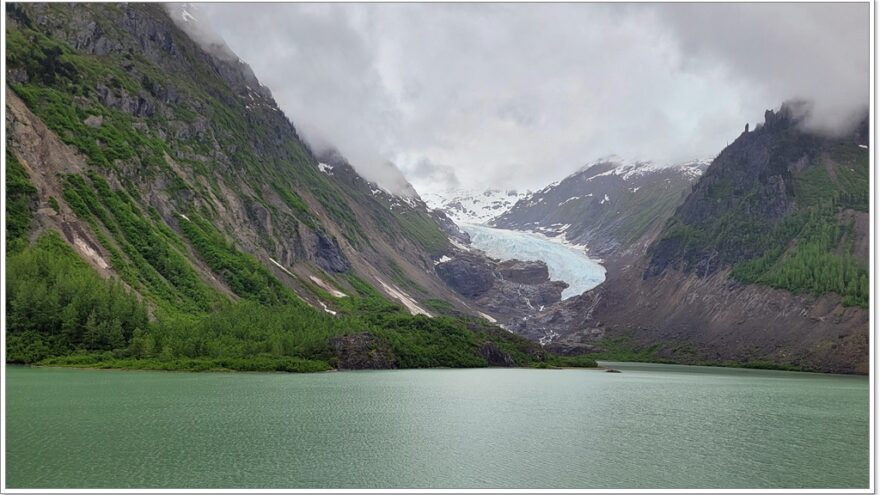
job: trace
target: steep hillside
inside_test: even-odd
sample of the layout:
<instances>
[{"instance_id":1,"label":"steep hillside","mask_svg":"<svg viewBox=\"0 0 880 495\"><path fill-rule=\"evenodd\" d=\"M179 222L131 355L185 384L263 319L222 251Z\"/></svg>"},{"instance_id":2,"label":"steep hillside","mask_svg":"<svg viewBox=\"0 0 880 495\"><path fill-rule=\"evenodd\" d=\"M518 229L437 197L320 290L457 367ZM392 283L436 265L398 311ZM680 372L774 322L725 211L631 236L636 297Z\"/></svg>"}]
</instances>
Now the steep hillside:
<instances>
[{"instance_id":1,"label":"steep hillside","mask_svg":"<svg viewBox=\"0 0 880 495\"><path fill-rule=\"evenodd\" d=\"M517 365L533 359L530 344L475 320L408 316L474 313L433 272L434 261L452 249L446 233L418 197L391 195L360 177L345 159L335 154L317 159L248 67L220 43L207 52L178 27L160 4L7 4L7 142L9 169L9 272L22 275L9 281L9 358L27 362L70 353L105 352L82 360L157 360L157 367L176 367L171 362L205 360L200 366L248 368L243 362L259 356L265 367L314 369L336 363L354 347L367 354L387 357L364 367L487 364L487 341L515 354ZM76 287L95 286L89 298L78 298Z\"/></svg>"},{"instance_id":2,"label":"steep hillside","mask_svg":"<svg viewBox=\"0 0 880 495\"><path fill-rule=\"evenodd\" d=\"M520 200L507 211L493 220L493 224L500 228L537 231L551 236L564 235L568 241L589 246L591 252L603 256L614 254L618 255L650 231L659 229L685 196L707 166L709 162L697 161L666 167L659 167L649 162L626 164L609 160L600 160Z\"/></svg>"},{"instance_id":3,"label":"steep hillside","mask_svg":"<svg viewBox=\"0 0 880 495\"><path fill-rule=\"evenodd\" d=\"M715 159L645 254L609 271L606 283L583 296L559 305L533 322L543 333L559 333L556 349L639 359L740 364L841 372L866 372L868 364L868 276L869 174L866 120L854 134L833 139L804 132L799 124L803 110L795 102L766 113L764 125L743 134Z\"/></svg>"}]
</instances>

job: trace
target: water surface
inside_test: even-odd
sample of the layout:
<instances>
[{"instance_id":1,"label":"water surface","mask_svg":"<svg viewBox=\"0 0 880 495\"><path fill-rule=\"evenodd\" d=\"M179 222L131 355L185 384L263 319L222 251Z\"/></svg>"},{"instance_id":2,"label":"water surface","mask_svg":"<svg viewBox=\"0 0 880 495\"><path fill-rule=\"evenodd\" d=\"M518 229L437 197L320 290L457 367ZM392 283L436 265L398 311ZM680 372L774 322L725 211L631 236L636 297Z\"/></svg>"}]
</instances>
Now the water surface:
<instances>
[{"instance_id":1,"label":"water surface","mask_svg":"<svg viewBox=\"0 0 880 495\"><path fill-rule=\"evenodd\" d=\"M868 381L863 377L658 365L614 365L624 371L493 369L348 372L314 374L195 373L79 370L7 367L7 482L9 487L150 487L357 488L380 487L419 488L729 488L868 487Z\"/></svg>"}]
</instances>

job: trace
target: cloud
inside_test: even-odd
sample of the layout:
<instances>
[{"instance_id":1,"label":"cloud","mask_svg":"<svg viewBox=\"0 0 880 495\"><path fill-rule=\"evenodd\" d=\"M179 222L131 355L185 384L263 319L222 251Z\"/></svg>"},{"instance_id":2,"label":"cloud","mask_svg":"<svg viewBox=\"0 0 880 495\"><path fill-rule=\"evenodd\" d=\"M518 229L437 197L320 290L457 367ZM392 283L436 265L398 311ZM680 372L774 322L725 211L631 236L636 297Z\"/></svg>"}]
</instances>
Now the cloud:
<instances>
[{"instance_id":1,"label":"cloud","mask_svg":"<svg viewBox=\"0 0 880 495\"><path fill-rule=\"evenodd\" d=\"M461 187L538 188L597 158L611 154L666 163L716 155L748 122L757 123L765 110L794 97L815 100L810 126L820 130L839 129L868 102L868 4L785 4L200 4L201 15L252 68L313 148L337 147L365 177L385 185L401 181L393 162L420 191Z\"/></svg>"},{"instance_id":2,"label":"cloud","mask_svg":"<svg viewBox=\"0 0 880 495\"><path fill-rule=\"evenodd\" d=\"M816 130L828 132L844 132L851 129L864 114L869 102L870 12L868 3L755 4L729 3L725 4L675 4L655 7L658 16L666 22L678 41L680 50L685 56L685 65L696 71L715 65L736 77L750 81L753 90L767 100L781 102L788 99L807 99L814 103L806 124Z\"/></svg>"},{"instance_id":3,"label":"cloud","mask_svg":"<svg viewBox=\"0 0 880 495\"><path fill-rule=\"evenodd\" d=\"M458 178L454 168L447 165L437 164L426 158L421 157L410 166L403 171L412 181L423 184L428 183L434 185L434 189L450 191L459 189L461 186L461 182Z\"/></svg>"}]
</instances>

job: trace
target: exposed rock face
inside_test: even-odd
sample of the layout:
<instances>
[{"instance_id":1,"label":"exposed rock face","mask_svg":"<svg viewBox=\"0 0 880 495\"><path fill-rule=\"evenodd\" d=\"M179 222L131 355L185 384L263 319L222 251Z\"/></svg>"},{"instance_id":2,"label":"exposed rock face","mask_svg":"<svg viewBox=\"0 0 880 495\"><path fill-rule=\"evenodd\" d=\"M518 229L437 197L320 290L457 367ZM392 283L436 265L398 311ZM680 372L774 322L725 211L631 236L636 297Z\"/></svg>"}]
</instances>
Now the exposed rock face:
<instances>
[{"instance_id":1,"label":"exposed rock face","mask_svg":"<svg viewBox=\"0 0 880 495\"><path fill-rule=\"evenodd\" d=\"M509 353L504 352L498 348L497 344L491 341L487 341L481 345L479 353L487 359L488 365L494 367L511 367L515 366L515 362Z\"/></svg>"},{"instance_id":2,"label":"exposed rock face","mask_svg":"<svg viewBox=\"0 0 880 495\"><path fill-rule=\"evenodd\" d=\"M337 368L341 370L382 369L392 369L397 367L395 356L388 346L371 333L354 334L332 338L329 342L335 353L337 360Z\"/></svg>"},{"instance_id":3,"label":"exposed rock face","mask_svg":"<svg viewBox=\"0 0 880 495\"><path fill-rule=\"evenodd\" d=\"M742 363L774 363L821 371L843 373L867 373L868 315L862 308L842 306L836 296L796 295L784 290L737 282L729 278L726 271L703 277L671 270L658 277L643 280L636 265L614 277L596 289L567 300L537 315L521 328L511 328L530 338L543 334L559 334L547 349L564 354L580 354L605 351L608 340L623 339L626 345L639 349L654 347L654 357L686 363L697 363L706 361Z\"/></svg>"},{"instance_id":4,"label":"exposed rock face","mask_svg":"<svg viewBox=\"0 0 880 495\"><path fill-rule=\"evenodd\" d=\"M463 253L448 261L439 263L435 266L435 270L439 277L457 292L469 298L476 298L484 294L491 289L495 282L495 277L492 270L492 266L484 256L467 253Z\"/></svg>"},{"instance_id":5,"label":"exposed rock face","mask_svg":"<svg viewBox=\"0 0 880 495\"><path fill-rule=\"evenodd\" d=\"M340 273L350 270L351 264L342 252L336 239L327 237L321 233L317 233L315 243L315 258L318 265L325 270Z\"/></svg>"},{"instance_id":6,"label":"exposed rock face","mask_svg":"<svg viewBox=\"0 0 880 495\"><path fill-rule=\"evenodd\" d=\"M445 212L439 209L434 209L430 211L432 217L446 234L452 238L457 240L465 245L470 244L470 235L459 227Z\"/></svg>"},{"instance_id":7,"label":"exposed rock face","mask_svg":"<svg viewBox=\"0 0 880 495\"><path fill-rule=\"evenodd\" d=\"M568 285L564 282L550 280L545 262L512 260L500 262L487 257L479 252L456 252L451 260L439 263L434 267L439 276L458 292L468 298L483 311L493 315L507 325L526 318L533 313L560 301L562 292Z\"/></svg>"},{"instance_id":8,"label":"exposed rock face","mask_svg":"<svg viewBox=\"0 0 880 495\"><path fill-rule=\"evenodd\" d=\"M524 284L533 285L542 283L550 279L547 265L543 262L533 261L507 260L497 265L497 272L501 275L503 279L519 284Z\"/></svg>"}]
</instances>

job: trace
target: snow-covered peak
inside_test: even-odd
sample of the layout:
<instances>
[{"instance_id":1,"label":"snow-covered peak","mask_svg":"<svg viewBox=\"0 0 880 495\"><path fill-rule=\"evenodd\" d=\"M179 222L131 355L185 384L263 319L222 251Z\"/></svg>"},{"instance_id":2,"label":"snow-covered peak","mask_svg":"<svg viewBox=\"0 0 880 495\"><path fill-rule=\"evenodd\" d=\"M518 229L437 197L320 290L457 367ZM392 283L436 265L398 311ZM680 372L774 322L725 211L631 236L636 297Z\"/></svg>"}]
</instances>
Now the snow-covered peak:
<instances>
[{"instance_id":1,"label":"snow-covered peak","mask_svg":"<svg viewBox=\"0 0 880 495\"><path fill-rule=\"evenodd\" d=\"M626 162L615 156L611 156L593 162L582 167L568 177L582 176L583 180L588 182L601 177L615 175L627 180L644 175L658 172L664 170L678 170L685 174L695 177L700 176L707 166L711 163L712 159L696 159L674 164L661 164L651 161L636 161Z\"/></svg>"},{"instance_id":2,"label":"snow-covered peak","mask_svg":"<svg viewBox=\"0 0 880 495\"><path fill-rule=\"evenodd\" d=\"M530 194L529 191L488 189L483 191L463 190L446 193L430 193L422 196L429 208L442 210L457 223L480 224L485 224L510 209L516 202Z\"/></svg>"}]
</instances>

